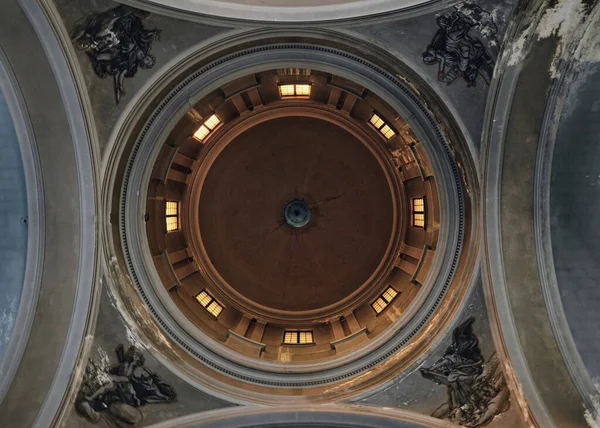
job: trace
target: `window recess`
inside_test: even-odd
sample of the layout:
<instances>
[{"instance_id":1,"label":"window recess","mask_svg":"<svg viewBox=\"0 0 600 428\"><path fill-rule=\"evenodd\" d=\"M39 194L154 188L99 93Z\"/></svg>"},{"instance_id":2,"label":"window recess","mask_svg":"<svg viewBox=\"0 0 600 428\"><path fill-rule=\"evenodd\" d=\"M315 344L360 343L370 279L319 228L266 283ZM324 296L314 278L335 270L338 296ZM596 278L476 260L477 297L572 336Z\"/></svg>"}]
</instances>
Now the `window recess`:
<instances>
[{"instance_id":1,"label":"window recess","mask_svg":"<svg viewBox=\"0 0 600 428\"><path fill-rule=\"evenodd\" d=\"M200 304L203 308L207 310L210 314L214 316L215 318L219 316L223 309L223 306L218 303L205 289L195 296L195 298Z\"/></svg>"},{"instance_id":2,"label":"window recess","mask_svg":"<svg viewBox=\"0 0 600 428\"><path fill-rule=\"evenodd\" d=\"M393 287L389 286L388 287L385 292L380 295L371 305L371 306L376 313L378 315L384 311L385 309L400 293L396 291Z\"/></svg>"},{"instance_id":3,"label":"window recess","mask_svg":"<svg viewBox=\"0 0 600 428\"><path fill-rule=\"evenodd\" d=\"M285 331L283 343L287 345L290 344L314 344L313 331Z\"/></svg>"}]
</instances>

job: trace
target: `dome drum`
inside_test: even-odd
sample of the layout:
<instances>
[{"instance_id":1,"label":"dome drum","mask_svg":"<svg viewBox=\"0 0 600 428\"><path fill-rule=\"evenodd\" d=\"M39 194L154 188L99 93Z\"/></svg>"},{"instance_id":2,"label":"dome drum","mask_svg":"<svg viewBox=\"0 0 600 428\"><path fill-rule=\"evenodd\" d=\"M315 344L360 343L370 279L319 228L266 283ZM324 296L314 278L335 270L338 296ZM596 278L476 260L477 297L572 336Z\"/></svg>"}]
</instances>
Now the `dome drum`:
<instances>
[{"instance_id":1,"label":"dome drum","mask_svg":"<svg viewBox=\"0 0 600 428\"><path fill-rule=\"evenodd\" d=\"M271 387L285 386L280 399L300 387L306 395L320 394L321 385L344 384L379 360L373 380L391 376L389 369L410 361L410 354L402 349L411 340L425 346L421 329L439 307L451 303L443 298L462 289L454 278L459 263L466 218L462 178L448 144L430 115L408 88L384 70L351 55L331 49L291 43L235 53L194 72L161 103L140 134L125 172L124 201L120 228L127 262L136 287L166 336L193 357L184 360L206 373L214 370L221 387L242 389L251 384L268 394ZM386 246L369 281L361 281L351 296L311 306L293 297L300 309L261 303L257 297L247 299L248 291L236 294L231 274L222 281L223 259L215 266L210 234L221 227L226 234L230 219L202 228L202 220L220 218L209 211L204 218L202 199L211 195L201 190L203 181L217 192L220 180L211 179L211 173L227 150L255 130L292 118L322 122L356 140L357 151L366 150L376 173L386 186L376 186L390 205L390 226L383 227ZM277 196L268 222L282 220L281 229L306 241L319 227L320 209L310 197L292 189ZM306 200L312 217L304 227L295 230L285 222L284 205L295 199ZM310 96L284 99L281 84L310 84ZM165 203L169 201L178 203L177 230L166 232ZM202 140L193 137L195 132L215 114L220 121ZM227 70L238 57L247 61L247 72ZM240 155L239 171L243 171L253 151ZM281 141L294 147L293 136L281 131ZM310 342L285 343L289 337L310 337ZM241 179L233 172L224 169L217 176ZM384 297L385 309L378 313L374 303ZM197 299L203 291L208 295L205 306ZM221 198L203 206L215 210ZM461 279L469 276L469 269L460 268ZM391 133L376 121L375 116L384 121ZM329 157L343 164L344 156ZM145 220L134 213L146 212ZM294 381L294 373L304 374ZM245 212L256 212L251 205ZM337 194L330 195L335 205ZM270 173L266 166L261 173Z\"/></svg>"}]
</instances>

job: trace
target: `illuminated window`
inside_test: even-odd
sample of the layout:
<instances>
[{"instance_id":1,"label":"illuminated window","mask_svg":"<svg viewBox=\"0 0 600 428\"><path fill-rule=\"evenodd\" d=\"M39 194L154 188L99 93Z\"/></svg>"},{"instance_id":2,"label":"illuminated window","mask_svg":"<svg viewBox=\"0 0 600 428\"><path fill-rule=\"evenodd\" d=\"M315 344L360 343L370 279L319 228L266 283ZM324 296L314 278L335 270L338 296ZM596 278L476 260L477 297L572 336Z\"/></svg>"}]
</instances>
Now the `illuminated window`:
<instances>
[{"instance_id":1,"label":"illuminated window","mask_svg":"<svg viewBox=\"0 0 600 428\"><path fill-rule=\"evenodd\" d=\"M388 140L392 138L392 137L396 135L395 131L388 125L385 122L381 117L376 114L373 114L369 122Z\"/></svg>"},{"instance_id":2,"label":"illuminated window","mask_svg":"<svg viewBox=\"0 0 600 428\"><path fill-rule=\"evenodd\" d=\"M167 232L175 231L179 229L179 202L175 201L167 201L165 208L166 228Z\"/></svg>"},{"instance_id":3,"label":"illuminated window","mask_svg":"<svg viewBox=\"0 0 600 428\"><path fill-rule=\"evenodd\" d=\"M215 115L214 114L206 120L204 124L204 126L205 126L212 131L213 130L214 130L216 126L220 123L220 119Z\"/></svg>"},{"instance_id":4,"label":"illuminated window","mask_svg":"<svg viewBox=\"0 0 600 428\"><path fill-rule=\"evenodd\" d=\"M284 344L310 344L314 343L313 338L313 331L285 331L284 336Z\"/></svg>"},{"instance_id":5,"label":"illuminated window","mask_svg":"<svg viewBox=\"0 0 600 428\"><path fill-rule=\"evenodd\" d=\"M382 296L388 303L392 301L397 295L397 291L395 290L391 287L390 286Z\"/></svg>"},{"instance_id":6,"label":"illuminated window","mask_svg":"<svg viewBox=\"0 0 600 428\"><path fill-rule=\"evenodd\" d=\"M199 294L195 296L196 300L212 315L215 317L219 316L223 309L223 307L209 294L204 290L199 293Z\"/></svg>"},{"instance_id":7,"label":"illuminated window","mask_svg":"<svg viewBox=\"0 0 600 428\"><path fill-rule=\"evenodd\" d=\"M209 134L222 122L215 114L213 114L196 130L194 134L194 138L200 141L204 141Z\"/></svg>"},{"instance_id":8,"label":"illuminated window","mask_svg":"<svg viewBox=\"0 0 600 428\"><path fill-rule=\"evenodd\" d=\"M425 209L424 198L416 198L412 200L412 212L413 226L423 228L425 227Z\"/></svg>"},{"instance_id":9,"label":"illuminated window","mask_svg":"<svg viewBox=\"0 0 600 428\"><path fill-rule=\"evenodd\" d=\"M381 133L388 139L392 138L395 134L395 133L388 125L384 125L380 130Z\"/></svg>"},{"instance_id":10,"label":"illuminated window","mask_svg":"<svg viewBox=\"0 0 600 428\"><path fill-rule=\"evenodd\" d=\"M371 124L372 124L379 130L385 123L378 115L374 114L373 115L370 120Z\"/></svg>"},{"instance_id":11,"label":"illuminated window","mask_svg":"<svg viewBox=\"0 0 600 428\"><path fill-rule=\"evenodd\" d=\"M283 84L279 86L279 90L281 97L309 97L311 90L311 84Z\"/></svg>"},{"instance_id":12,"label":"illuminated window","mask_svg":"<svg viewBox=\"0 0 600 428\"><path fill-rule=\"evenodd\" d=\"M393 287L389 286L383 294L374 301L371 305L377 314L380 314L399 294Z\"/></svg>"}]
</instances>

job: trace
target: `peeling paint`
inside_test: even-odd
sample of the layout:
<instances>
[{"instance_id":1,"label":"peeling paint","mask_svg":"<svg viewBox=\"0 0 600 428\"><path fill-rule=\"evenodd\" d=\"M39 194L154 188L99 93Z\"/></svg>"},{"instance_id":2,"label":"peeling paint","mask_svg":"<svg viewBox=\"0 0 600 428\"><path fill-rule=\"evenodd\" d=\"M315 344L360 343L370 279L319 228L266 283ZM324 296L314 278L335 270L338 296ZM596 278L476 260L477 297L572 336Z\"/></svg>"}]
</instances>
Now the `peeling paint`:
<instances>
[{"instance_id":1,"label":"peeling paint","mask_svg":"<svg viewBox=\"0 0 600 428\"><path fill-rule=\"evenodd\" d=\"M566 52L567 45L572 36L577 30L585 19L587 8L584 3L573 0L561 0L554 7L546 10L537 28L537 39L539 40L554 36L558 38L557 48L549 71L552 78L556 78L558 73L558 66L559 62Z\"/></svg>"},{"instance_id":2,"label":"peeling paint","mask_svg":"<svg viewBox=\"0 0 600 428\"><path fill-rule=\"evenodd\" d=\"M533 36L537 41L553 37L557 37L557 44L556 51L549 72L552 78L558 77L558 67L561 60L566 54L568 44L575 32L579 30L588 12L588 8L583 1L571 0L558 0L554 6L547 9L542 16L536 27L535 32L531 35L528 27L509 47L510 53L508 63L509 67L517 65L525 59L526 55L526 47Z\"/></svg>"},{"instance_id":3,"label":"peeling paint","mask_svg":"<svg viewBox=\"0 0 600 428\"><path fill-rule=\"evenodd\" d=\"M599 413L600 406L600 378L596 377L592 379L592 381L595 387L598 392L595 397L592 397L592 402L595 409L586 409L584 412L584 417L586 421L590 428L600 428L600 411Z\"/></svg>"},{"instance_id":4,"label":"peeling paint","mask_svg":"<svg viewBox=\"0 0 600 428\"><path fill-rule=\"evenodd\" d=\"M6 297L5 301L6 303L2 305L2 312L0 312L0 350L9 342L13 328L17 311L17 307L19 299L19 297L4 296Z\"/></svg>"}]
</instances>

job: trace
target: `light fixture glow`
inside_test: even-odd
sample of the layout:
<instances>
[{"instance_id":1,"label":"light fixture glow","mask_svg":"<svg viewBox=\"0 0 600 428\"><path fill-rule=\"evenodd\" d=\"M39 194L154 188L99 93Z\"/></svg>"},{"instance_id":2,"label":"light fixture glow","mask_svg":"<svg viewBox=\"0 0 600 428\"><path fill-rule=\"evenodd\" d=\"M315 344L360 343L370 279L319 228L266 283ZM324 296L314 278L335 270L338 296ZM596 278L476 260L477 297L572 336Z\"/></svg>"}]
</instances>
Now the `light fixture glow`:
<instances>
[{"instance_id":1,"label":"light fixture glow","mask_svg":"<svg viewBox=\"0 0 600 428\"><path fill-rule=\"evenodd\" d=\"M311 331L285 331L284 336L284 344L310 344L314 343L313 332Z\"/></svg>"},{"instance_id":2,"label":"light fixture glow","mask_svg":"<svg viewBox=\"0 0 600 428\"><path fill-rule=\"evenodd\" d=\"M423 228L425 227L425 211L424 198L414 198L412 201L412 210L413 226Z\"/></svg>"},{"instance_id":3,"label":"light fixture glow","mask_svg":"<svg viewBox=\"0 0 600 428\"><path fill-rule=\"evenodd\" d=\"M385 308L387 305L387 304L383 298L379 297L376 301L372 303L372 306L376 313L378 314L382 312Z\"/></svg>"},{"instance_id":4,"label":"light fixture glow","mask_svg":"<svg viewBox=\"0 0 600 428\"><path fill-rule=\"evenodd\" d=\"M221 122L221 121L216 114L213 114L196 130L193 136L196 139L202 143L207 137Z\"/></svg>"},{"instance_id":5,"label":"light fixture glow","mask_svg":"<svg viewBox=\"0 0 600 428\"><path fill-rule=\"evenodd\" d=\"M395 135L396 135L394 131L387 125L384 125L380 130L380 131L388 140L394 136Z\"/></svg>"},{"instance_id":6,"label":"light fixture glow","mask_svg":"<svg viewBox=\"0 0 600 428\"><path fill-rule=\"evenodd\" d=\"M296 85L296 95L299 96L309 96L310 94L311 86L307 84L298 84L300 85Z\"/></svg>"},{"instance_id":7,"label":"light fixture glow","mask_svg":"<svg viewBox=\"0 0 600 428\"><path fill-rule=\"evenodd\" d=\"M223 308L215 301L211 302L206 308L208 312L212 314L213 316L218 317L220 313L221 313Z\"/></svg>"},{"instance_id":8,"label":"light fixture glow","mask_svg":"<svg viewBox=\"0 0 600 428\"><path fill-rule=\"evenodd\" d=\"M212 301L212 297L205 292L207 291L203 291L197 295L196 296L197 301L204 307L207 307L210 303Z\"/></svg>"},{"instance_id":9,"label":"light fixture glow","mask_svg":"<svg viewBox=\"0 0 600 428\"><path fill-rule=\"evenodd\" d=\"M174 231L179 229L179 202L175 201L167 201L165 205L165 221L167 233L168 232Z\"/></svg>"},{"instance_id":10,"label":"light fixture glow","mask_svg":"<svg viewBox=\"0 0 600 428\"><path fill-rule=\"evenodd\" d=\"M392 287L389 285L385 292L376 299L371 305L377 315L383 312L386 307L390 304L399 293Z\"/></svg>"},{"instance_id":11,"label":"light fixture glow","mask_svg":"<svg viewBox=\"0 0 600 428\"><path fill-rule=\"evenodd\" d=\"M390 302L396 297L397 293L393 288L389 287L385 292L383 295L386 301Z\"/></svg>"},{"instance_id":12,"label":"light fixture glow","mask_svg":"<svg viewBox=\"0 0 600 428\"><path fill-rule=\"evenodd\" d=\"M279 86L279 92L281 97L309 97L311 92L311 84L283 84Z\"/></svg>"},{"instance_id":13,"label":"light fixture glow","mask_svg":"<svg viewBox=\"0 0 600 428\"><path fill-rule=\"evenodd\" d=\"M195 296L195 298L200 304L203 307L212 315L217 318L223 310L223 306L218 303L205 289Z\"/></svg>"},{"instance_id":14,"label":"light fixture glow","mask_svg":"<svg viewBox=\"0 0 600 428\"><path fill-rule=\"evenodd\" d=\"M194 134L194 138L195 138L200 141L202 141L207 137L210 132L210 131L206 126L202 125L201 125Z\"/></svg>"},{"instance_id":15,"label":"light fixture glow","mask_svg":"<svg viewBox=\"0 0 600 428\"><path fill-rule=\"evenodd\" d=\"M205 126L212 131L221 121L220 120L214 113L213 115L208 118L204 123Z\"/></svg>"},{"instance_id":16,"label":"light fixture glow","mask_svg":"<svg viewBox=\"0 0 600 428\"><path fill-rule=\"evenodd\" d=\"M373 115L370 120L371 125L372 124L379 130L385 123L377 114L373 114Z\"/></svg>"},{"instance_id":17,"label":"light fixture glow","mask_svg":"<svg viewBox=\"0 0 600 428\"><path fill-rule=\"evenodd\" d=\"M295 94L295 90L294 85L280 85L279 87L280 95L283 97L290 96L294 96Z\"/></svg>"},{"instance_id":18,"label":"light fixture glow","mask_svg":"<svg viewBox=\"0 0 600 428\"><path fill-rule=\"evenodd\" d=\"M390 139L397 134L380 116L374 113L371 117L369 121L386 139Z\"/></svg>"}]
</instances>

